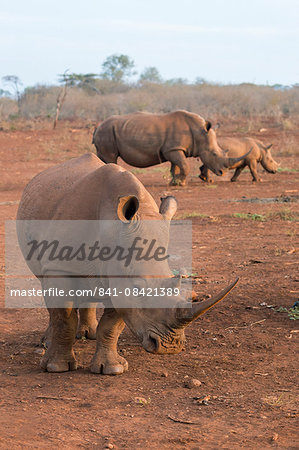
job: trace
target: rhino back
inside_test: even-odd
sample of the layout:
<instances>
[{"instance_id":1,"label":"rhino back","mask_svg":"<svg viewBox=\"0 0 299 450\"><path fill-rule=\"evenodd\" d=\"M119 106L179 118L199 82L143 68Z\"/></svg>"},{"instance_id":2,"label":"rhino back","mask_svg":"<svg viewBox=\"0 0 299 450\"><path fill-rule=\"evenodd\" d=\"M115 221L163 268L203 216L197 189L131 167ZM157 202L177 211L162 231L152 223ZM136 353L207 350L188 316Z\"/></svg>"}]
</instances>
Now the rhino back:
<instances>
[{"instance_id":1,"label":"rhino back","mask_svg":"<svg viewBox=\"0 0 299 450\"><path fill-rule=\"evenodd\" d=\"M17 220L94 220L102 218L116 219L117 202L121 196L134 195L138 198L140 205L140 213L149 217L158 213L158 208L154 200L141 183L135 176L118 165L102 163L94 154L87 154L53 167L37 175L25 188L20 204L17 216Z\"/></svg>"},{"instance_id":2,"label":"rhino back","mask_svg":"<svg viewBox=\"0 0 299 450\"><path fill-rule=\"evenodd\" d=\"M218 137L217 139L219 144L223 150L228 150L228 157L239 157L243 155L247 152L252 148L252 150L249 155L245 159L246 163L247 162L253 159L259 160L260 156L260 152L259 148L255 142L253 138L244 138ZM236 167L242 165L242 161L233 166Z\"/></svg>"},{"instance_id":3,"label":"rhino back","mask_svg":"<svg viewBox=\"0 0 299 450\"><path fill-rule=\"evenodd\" d=\"M21 199L17 215L17 220L48 220L53 219L57 206L66 195L80 179L84 178L88 174L104 165L94 154L89 153L50 168L36 175L28 184L25 188Z\"/></svg>"},{"instance_id":4,"label":"rhino back","mask_svg":"<svg viewBox=\"0 0 299 450\"><path fill-rule=\"evenodd\" d=\"M180 110L165 114L155 114L143 112L136 113L120 116L113 116L102 124L98 129L95 135L95 139L96 146L100 148L100 146L112 149L111 138L115 145L119 155L129 164L139 167L147 167L167 160L167 153L174 149L181 149L187 152L192 149L194 142L194 136L198 132L202 132L204 121L201 117L195 114Z\"/></svg>"}]
</instances>

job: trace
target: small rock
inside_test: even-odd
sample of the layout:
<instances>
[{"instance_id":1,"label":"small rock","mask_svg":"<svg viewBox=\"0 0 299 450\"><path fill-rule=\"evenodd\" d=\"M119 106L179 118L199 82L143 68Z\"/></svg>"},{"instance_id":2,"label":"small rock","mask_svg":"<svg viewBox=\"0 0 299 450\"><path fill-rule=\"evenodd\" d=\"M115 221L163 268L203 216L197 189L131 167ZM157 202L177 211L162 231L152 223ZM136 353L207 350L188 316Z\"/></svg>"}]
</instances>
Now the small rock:
<instances>
[{"instance_id":1,"label":"small rock","mask_svg":"<svg viewBox=\"0 0 299 450\"><path fill-rule=\"evenodd\" d=\"M150 399L148 400L142 397L135 397L135 403L139 404L143 406L148 405L146 404L150 403Z\"/></svg>"},{"instance_id":2,"label":"small rock","mask_svg":"<svg viewBox=\"0 0 299 450\"><path fill-rule=\"evenodd\" d=\"M209 405L209 401L211 397L210 395L206 395L206 396L201 397L197 399L196 398L197 403L207 406Z\"/></svg>"},{"instance_id":3,"label":"small rock","mask_svg":"<svg viewBox=\"0 0 299 450\"><path fill-rule=\"evenodd\" d=\"M45 352L45 348L40 347L36 349L35 348L34 353L41 355L43 355Z\"/></svg>"},{"instance_id":4,"label":"small rock","mask_svg":"<svg viewBox=\"0 0 299 450\"><path fill-rule=\"evenodd\" d=\"M197 388L195 387L200 387L202 383L197 379L193 379L195 378L188 380L184 383L184 387L189 388L187 389Z\"/></svg>"},{"instance_id":5,"label":"small rock","mask_svg":"<svg viewBox=\"0 0 299 450\"><path fill-rule=\"evenodd\" d=\"M278 433L274 432L276 433L273 433L273 435L271 439L272 441L276 441L277 440L279 436Z\"/></svg>"},{"instance_id":6,"label":"small rock","mask_svg":"<svg viewBox=\"0 0 299 450\"><path fill-rule=\"evenodd\" d=\"M161 374L161 377L168 377L168 371L167 370L163 370Z\"/></svg>"},{"instance_id":7,"label":"small rock","mask_svg":"<svg viewBox=\"0 0 299 450\"><path fill-rule=\"evenodd\" d=\"M113 449L114 447L114 445L110 443L109 443L104 447L108 449Z\"/></svg>"}]
</instances>

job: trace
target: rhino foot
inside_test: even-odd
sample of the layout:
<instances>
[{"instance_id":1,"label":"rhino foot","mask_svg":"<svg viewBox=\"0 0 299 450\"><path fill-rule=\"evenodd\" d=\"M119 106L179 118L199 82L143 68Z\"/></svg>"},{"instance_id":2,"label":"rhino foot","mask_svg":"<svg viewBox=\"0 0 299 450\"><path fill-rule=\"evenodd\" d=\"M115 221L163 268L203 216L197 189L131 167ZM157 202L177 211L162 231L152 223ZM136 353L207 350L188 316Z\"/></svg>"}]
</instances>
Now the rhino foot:
<instances>
[{"instance_id":1,"label":"rhino foot","mask_svg":"<svg viewBox=\"0 0 299 450\"><path fill-rule=\"evenodd\" d=\"M198 177L205 182L209 183L213 183L215 181L211 178L209 178L201 174L199 174Z\"/></svg>"},{"instance_id":2,"label":"rhino foot","mask_svg":"<svg viewBox=\"0 0 299 450\"><path fill-rule=\"evenodd\" d=\"M117 375L122 373L128 370L128 363L125 358L122 357L116 353L110 354L112 353L102 351L100 352L98 351L94 356L91 365L91 371L92 373L108 375Z\"/></svg>"},{"instance_id":3,"label":"rhino foot","mask_svg":"<svg viewBox=\"0 0 299 450\"><path fill-rule=\"evenodd\" d=\"M177 179L172 179L169 185L172 186L184 186L186 185L186 181L185 180Z\"/></svg>"},{"instance_id":4,"label":"rhino foot","mask_svg":"<svg viewBox=\"0 0 299 450\"><path fill-rule=\"evenodd\" d=\"M97 321L92 325L90 325L80 324L77 330L76 337L76 338L81 339L79 338L84 338L92 340L95 340L96 338L96 329L97 331L98 322Z\"/></svg>"},{"instance_id":5,"label":"rhino foot","mask_svg":"<svg viewBox=\"0 0 299 450\"><path fill-rule=\"evenodd\" d=\"M40 364L42 369L48 372L63 372L75 370L77 369L77 362L73 350L69 353L65 354L56 351L52 351L49 348L42 359Z\"/></svg>"}]
</instances>

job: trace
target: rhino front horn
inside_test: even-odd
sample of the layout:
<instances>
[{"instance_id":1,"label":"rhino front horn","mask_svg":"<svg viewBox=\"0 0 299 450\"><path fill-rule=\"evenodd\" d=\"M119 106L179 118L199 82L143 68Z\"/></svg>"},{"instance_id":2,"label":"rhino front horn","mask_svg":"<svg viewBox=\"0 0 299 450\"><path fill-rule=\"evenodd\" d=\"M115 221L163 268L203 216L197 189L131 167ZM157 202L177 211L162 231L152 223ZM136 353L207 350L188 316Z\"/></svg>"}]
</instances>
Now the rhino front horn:
<instances>
[{"instance_id":1,"label":"rhino front horn","mask_svg":"<svg viewBox=\"0 0 299 450\"><path fill-rule=\"evenodd\" d=\"M193 302L191 307L183 308L177 308L177 312L176 315L180 325L184 326L196 319L218 303L233 289L240 278L236 278L236 280L218 294L215 296L206 300L198 302L198 301Z\"/></svg>"},{"instance_id":2,"label":"rhino front horn","mask_svg":"<svg viewBox=\"0 0 299 450\"><path fill-rule=\"evenodd\" d=\"M226 168L229 168L233 166L237 163L244 159L245 158L249 155L253 148L252 146L249 151L240 157L236 158L229 157L225 159L227 159L227 163L225 165Z\"/></svg>"}]
</instances>

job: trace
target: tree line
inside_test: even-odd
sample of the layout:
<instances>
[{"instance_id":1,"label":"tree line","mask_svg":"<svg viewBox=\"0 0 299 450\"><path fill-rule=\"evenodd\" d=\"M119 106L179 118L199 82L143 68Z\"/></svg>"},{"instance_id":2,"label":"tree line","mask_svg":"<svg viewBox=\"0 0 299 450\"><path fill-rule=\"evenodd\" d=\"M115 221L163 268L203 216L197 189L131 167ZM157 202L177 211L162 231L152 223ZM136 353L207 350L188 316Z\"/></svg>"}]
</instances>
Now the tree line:
<instances>
[{"instance_id":1,"label":"tree line","mask_svg":"<svg viewBox=\"0 0 299 450\"><path fill-rule=\"evenodd\" d=\"M75 73L68 70L58 76L58 85L36 85L22 89L23 83L17 75L7 75L1 79L6 89L0 90L0 119L18 116L26 118L41 117L54 119L54 127L57 122L59 115L64 118L80 118L96 120L101 120L112 114L122 114L138 110L145 110L153 112L166 112L176 109L185 109L210 117L215 115L251 117L260 115L275 116L299 115L299 84L291 86L276 85L272 86L255 85L250 83L244 83L237 85L223 85L209 82L199 76L192 82L182 78L163 79L157 68L151 66L144 68L137 79L136 64L128 55L120 54L114 54L107 57L102 64L100 73Z\"/></svg>"}]
</instances>

